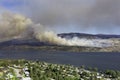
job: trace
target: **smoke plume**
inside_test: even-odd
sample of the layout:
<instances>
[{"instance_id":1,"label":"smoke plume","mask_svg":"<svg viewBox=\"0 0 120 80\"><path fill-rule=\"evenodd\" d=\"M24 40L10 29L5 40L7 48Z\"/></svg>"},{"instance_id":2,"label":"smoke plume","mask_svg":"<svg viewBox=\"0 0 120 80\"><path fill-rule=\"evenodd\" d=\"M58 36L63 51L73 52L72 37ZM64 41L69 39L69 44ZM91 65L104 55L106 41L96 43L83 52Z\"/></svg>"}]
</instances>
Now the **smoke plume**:
<instances>
[{"instance_id":1,"label":"smoke plume","mask_svg":"<svg viewBox=\"0 0 120 80\"><path fill-rule=\"evenodd\" d=\"M19 8L19 10L24 10L23 14L24 13L28 15L26 16L30 16L32 20L36 22L37 23L41 22L40 23L46 26L53 27L53 25L55 29L57 26L59 30L60 29L64 27L65 30L66 28L66 31L71 31L74 29L75 30L83 32L92 33L92 32L95 33L100 34L98 33L105 34L103 33L112 34L120 34L120 0L51 0L53 1L47 0L26 0L26 1L24 0L25 4L26 5L22 8ZM70 27L72 24L72 28L71 29ZM69 28L69 30L67 29Z\"/></svg>"},{"instance_id":2,"label":"smoke plume","mask_svg":"<svg viewBox=\"0 0 120 80\"><path fill-rule=\"evenodd\" d=\"M16 39L22 38L26 38L31 37L31 38L33 37L42 42L45 42L58 45L76 46L88 46L99 47L104 46L101 44L106 43L107 45L105 46L109 46L111 43L110 41L97 39L90 40L88 39L80 39L76 37L75 37L71 39L62 38L58 36L57 35L57 34L52 31L50 31L44 27L44 26L40 24L36 24L33 22L32 21L32 20L28 18L23 16L24 15L9 13L4 13L0 15L0 41L10 40L13 39L18 38Z\"/></svg>"},{"instance_id":3,"label":"smoke plume","mask_svg":"<svg viewBox=\"0 0 120 80\"><path fill-rule=\"evenodd\" d=\"M25 31L29 24L30 25L32 23L30 19L26 18L23 16L19 14L14 14L6 12L7 13L0 14L0 41L2 41L12 39L19 36Z\"/></svg>"}]
</instances>

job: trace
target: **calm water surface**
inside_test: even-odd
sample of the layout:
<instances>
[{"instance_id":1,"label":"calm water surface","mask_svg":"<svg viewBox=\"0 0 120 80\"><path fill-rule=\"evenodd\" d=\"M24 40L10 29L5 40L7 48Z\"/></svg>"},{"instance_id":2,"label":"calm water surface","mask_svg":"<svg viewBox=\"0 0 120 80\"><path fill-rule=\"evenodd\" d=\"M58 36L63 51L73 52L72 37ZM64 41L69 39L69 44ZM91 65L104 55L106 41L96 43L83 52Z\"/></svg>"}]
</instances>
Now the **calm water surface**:
<instances>
[{"instance_id":1,"label":"calm water surface","mask_svg":"<svg viewBox=\"0 0 120 80\"><path fill-rule=\"evenodd\" d=\"M48 51L32 50L9 50L3 51L5 50L0 50L0 59L21 59L36 60L43 61L51 63L64 64L70 64L75 66L79 66L83 65L93 67L97 67L102 70L109 69L120 70L120 53L80 53L70 52L54 51Z\"/></svg>"}]
</instances>

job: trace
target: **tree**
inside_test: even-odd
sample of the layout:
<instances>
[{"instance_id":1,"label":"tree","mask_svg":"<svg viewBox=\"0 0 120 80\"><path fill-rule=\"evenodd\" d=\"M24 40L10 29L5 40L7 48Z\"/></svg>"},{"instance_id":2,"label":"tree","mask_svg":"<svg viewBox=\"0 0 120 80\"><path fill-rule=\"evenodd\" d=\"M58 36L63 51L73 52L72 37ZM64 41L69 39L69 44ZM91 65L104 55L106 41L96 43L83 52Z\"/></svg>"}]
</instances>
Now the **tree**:
<instances>
[{"instance_id":1,"label":"tree","mask_svg":"<svg viewBox=\"0 0 120 80\"><path fill-rule=\"evenodd\" d=\"M113 70L106 70L105 74L111 76L113 78L117 78L116 72Z\"/></svg>"},{"instance_id":2,"label":"tree","mask_svg":"<svg viewBox=\"0 0 120 80\"><path fill-rule=\"evenodd\" d=\"M88 67L88 70L92 70L92 67Z\"/></svg>"},{"instance_id":3,"label":"tree","mask_svg":"<svg viewBox=\"0 0 120 80\"><path fill-rule=\"evenodd\" d=\"M99 69L95 67L94 69L93 67L93 71L97 72L98 70Z\"/></svg>"},{"instance_id":4,"label":"tree","mask_svg":"<svg viewBox=\"0 0 120 80\"><path fill-rule=\"evenodd\" d=\"M81 66L79 67L83 69L86 67L83 65Z\"/></svg>"}]
</instances>

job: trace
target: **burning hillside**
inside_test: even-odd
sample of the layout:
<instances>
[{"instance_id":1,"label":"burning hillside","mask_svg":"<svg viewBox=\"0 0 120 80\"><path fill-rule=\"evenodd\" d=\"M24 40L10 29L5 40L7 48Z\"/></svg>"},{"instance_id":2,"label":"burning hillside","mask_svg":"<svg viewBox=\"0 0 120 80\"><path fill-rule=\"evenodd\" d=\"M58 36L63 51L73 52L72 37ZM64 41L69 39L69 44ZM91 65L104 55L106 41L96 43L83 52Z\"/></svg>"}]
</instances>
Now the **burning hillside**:
<instances>
[{"instance_id":1,"label":"burning hillside","mask_svg":"<svg viewBox=\"0 0 120 80\"><path fill-rule=\"evenodd\" d=\"M106 47L113 46L113 44L111 40L98 38L89 39L87 38L82 38L75 36L74 36L71 38L62 37L59 35L58 35L54 32L49 30L44 26L40 24L41 23L36 24L29 18L22 16L24 15L9 13L4 13L0 15L0 41L2 42L14 39L26 39L33 38L41 42L57 45L70 46L79 46L96 47Z\"/></svg>"}]
</instances>

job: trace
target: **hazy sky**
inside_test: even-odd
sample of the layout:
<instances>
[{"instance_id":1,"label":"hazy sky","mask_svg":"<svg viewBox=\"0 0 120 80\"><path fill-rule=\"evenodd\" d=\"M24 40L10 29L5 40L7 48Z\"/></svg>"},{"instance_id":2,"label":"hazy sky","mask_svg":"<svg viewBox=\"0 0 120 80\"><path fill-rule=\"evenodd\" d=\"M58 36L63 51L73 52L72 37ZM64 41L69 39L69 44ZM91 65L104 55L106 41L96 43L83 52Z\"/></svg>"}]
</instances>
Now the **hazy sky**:
<instances>
[{"instance_id":1,"label":"hazy sky","mask_svg":"<svg viewBox=\"0 0 120 80\"><path fill-rule=\"evenodd\" d=\"M0 13L4 11L4 10L8 10L12 12L17 12L26 15L26 16L31 18L35 23L40 23L57 32L76 32L93 33L97 33L116 34L120 34L120 0L0 0Z\"/></svg>"}]
</instances>

